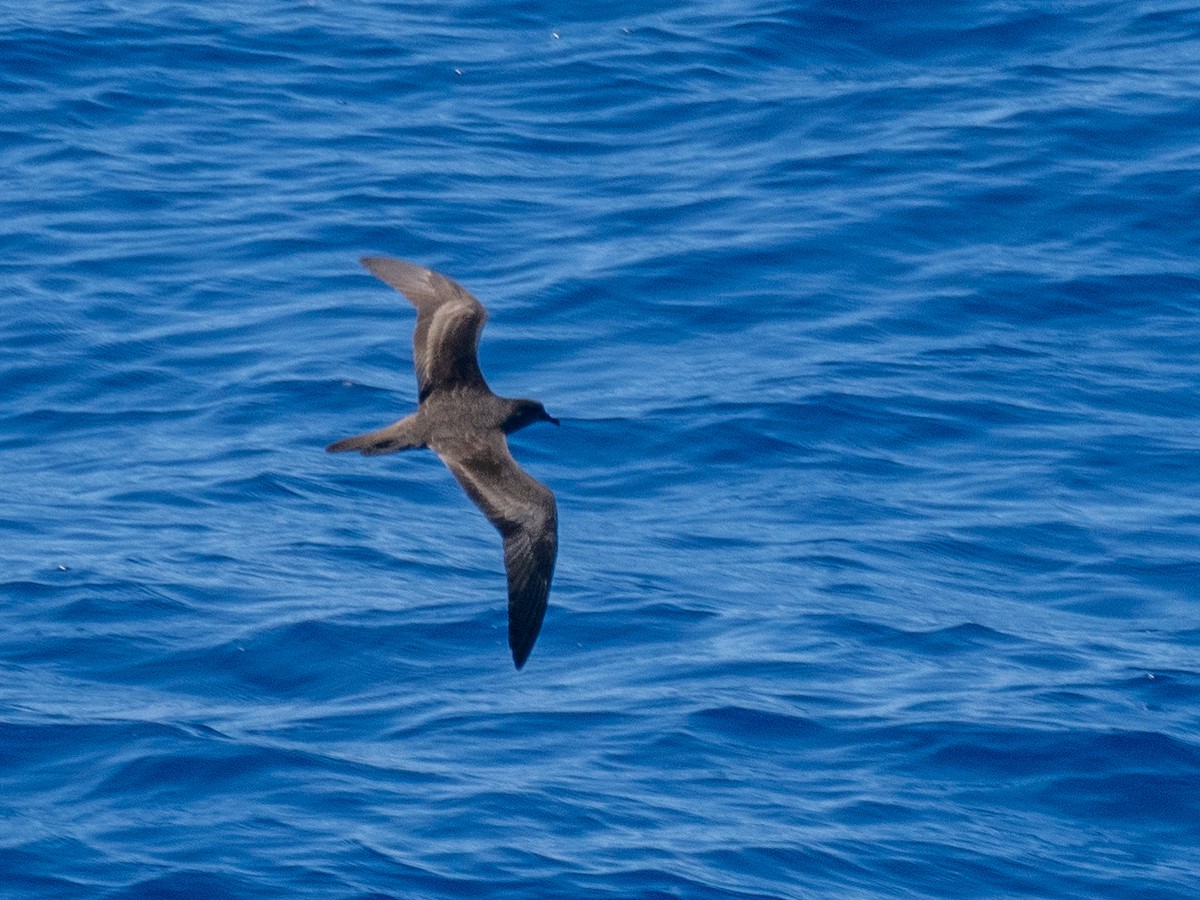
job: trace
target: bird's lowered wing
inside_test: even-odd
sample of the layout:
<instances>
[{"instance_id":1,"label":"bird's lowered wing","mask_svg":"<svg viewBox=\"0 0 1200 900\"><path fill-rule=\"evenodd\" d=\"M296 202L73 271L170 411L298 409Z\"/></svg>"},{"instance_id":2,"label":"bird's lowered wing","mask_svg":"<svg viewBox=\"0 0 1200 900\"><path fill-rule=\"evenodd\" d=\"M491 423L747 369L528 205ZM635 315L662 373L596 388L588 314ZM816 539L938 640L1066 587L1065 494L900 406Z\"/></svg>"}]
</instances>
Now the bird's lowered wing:
<instances>
[{"instance_id":1,"label":"bird's lowered wing","mask_svg":"<svg viewBox=\"0 0 1200 900\"><path fill-rule=\"evenodd\" d=\"M459 443L449 450L437 447L439 455L466 492L503 536L509 599L509 641L516 667L521 668L529 655L542 625L557 552L557 510L553 493L518 466L509 452L503 434L498 431Z\"/></svg>"}]
</instances>

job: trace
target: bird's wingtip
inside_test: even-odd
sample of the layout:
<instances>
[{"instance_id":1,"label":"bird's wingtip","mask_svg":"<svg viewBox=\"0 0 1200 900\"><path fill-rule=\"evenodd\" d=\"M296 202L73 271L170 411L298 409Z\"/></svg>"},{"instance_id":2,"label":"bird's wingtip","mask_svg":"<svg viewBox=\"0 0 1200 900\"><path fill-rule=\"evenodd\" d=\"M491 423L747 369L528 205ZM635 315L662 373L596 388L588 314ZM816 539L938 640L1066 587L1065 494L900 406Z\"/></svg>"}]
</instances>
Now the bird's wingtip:
<instances>
[{"instance_id":1,"label":"bird's wingtip","mask_svg":"<svg viewBox=\"0 0 1200 900\"><path fill-rule=\"evenodd\" d=\"M510 643L514 665L516 670L520 671L524 666L532 650L533 643L518 644Z\"/></svg>"}]
</instances>

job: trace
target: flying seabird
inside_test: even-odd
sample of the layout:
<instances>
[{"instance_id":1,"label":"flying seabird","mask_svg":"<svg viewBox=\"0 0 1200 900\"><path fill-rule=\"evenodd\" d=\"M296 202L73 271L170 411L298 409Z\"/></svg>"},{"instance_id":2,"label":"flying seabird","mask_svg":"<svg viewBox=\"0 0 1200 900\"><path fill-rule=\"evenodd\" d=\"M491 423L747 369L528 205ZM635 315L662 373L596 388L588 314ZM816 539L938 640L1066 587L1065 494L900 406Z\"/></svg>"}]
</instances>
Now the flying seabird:
<instances>
[{"instance_id":1,"label":"flying seabird","mask_svg":"<svg viewBox=\"0 0 1200 900\"><path fill-rule=\"evenodd\" d=\"M378 431L338 441L325 448L330 452L358 451L367 456L425 447L434 450L468 495L503 536L509 600L509 643L517 670L525 664L542 625L557 552L557 515L554 494L522 469L510 455L505 436L540 420L559 424L537 400L499 398L489 388L478 364L477 349L487 313L482 304L456 282L429 269L387 257L366 257L360 261L374 275L407 297L418 311L412 347L419 394L418 411Z\"/></svg>"}]
</instances>

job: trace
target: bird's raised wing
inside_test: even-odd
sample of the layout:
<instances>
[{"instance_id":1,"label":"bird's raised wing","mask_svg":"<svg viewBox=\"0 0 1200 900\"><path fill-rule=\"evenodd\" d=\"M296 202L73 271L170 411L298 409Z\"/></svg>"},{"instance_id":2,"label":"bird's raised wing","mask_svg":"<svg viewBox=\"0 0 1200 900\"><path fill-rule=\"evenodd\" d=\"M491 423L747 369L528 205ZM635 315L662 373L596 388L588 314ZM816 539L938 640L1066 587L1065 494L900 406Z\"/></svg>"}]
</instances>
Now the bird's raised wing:
<instances>
[{"instance_id":1,"label":"bird's raised wing","mask_svg":"<svg viewBox=\"0 0 1200 900\"><path fill-rule=\"evenodd\" d=\"M486 310L476 298L454 281L426 268L387 257L365 257L361 263L377 277L407 297L416 308L418 313L413 342L415 367L420 401L435 390L459 386L487 388L479 366L477 352L480 335L487 318Z\"/></svg>"},{"instance_id":2,"label":"bird's raised wing","mask_svg":"<svg viewBox=\"0 0 1200 900\"><path fill-rule=\"evenodd\" d=\"M465 491L503 536L509 600L508 614L510 646L517 669L523 666L537 638L544 617L557 551L557 510L553 493L518 466L509 452L503 433L497 431L468 439L450 449L434 448Z\"/></svg>"}]
</instances>

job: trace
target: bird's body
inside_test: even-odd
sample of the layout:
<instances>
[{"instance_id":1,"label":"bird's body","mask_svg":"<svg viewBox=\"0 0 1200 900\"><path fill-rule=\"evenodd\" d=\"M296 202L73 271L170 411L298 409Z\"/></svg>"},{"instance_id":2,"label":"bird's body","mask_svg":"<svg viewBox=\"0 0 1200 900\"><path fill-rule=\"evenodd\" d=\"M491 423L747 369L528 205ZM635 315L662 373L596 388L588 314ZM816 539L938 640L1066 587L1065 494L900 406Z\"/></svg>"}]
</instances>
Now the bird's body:
<instances>
[{"instance_id":1,"label":"bird's body","mask_svg":"<svg viewBox=\"0 0 1200 900\"><path fill-rule=\"evenodd\" d=\"M557 551L557 511L553 493L521 469L509 453L505 436L536 421L556 422L536 400L499 398L488 387L478 365L477 346L487 313L479 301L450 279L414 264L375 256L362 261L371 272L410 299L419 312L414 335L414 360L419 392L418 411L378 431L339 441L326 448L330 453L356 450L367 456L425 447L435 451L471 498L503 536L509 596L509 641L517 669L523 666L541 628Z\"/></svg>"}]
</instances>

